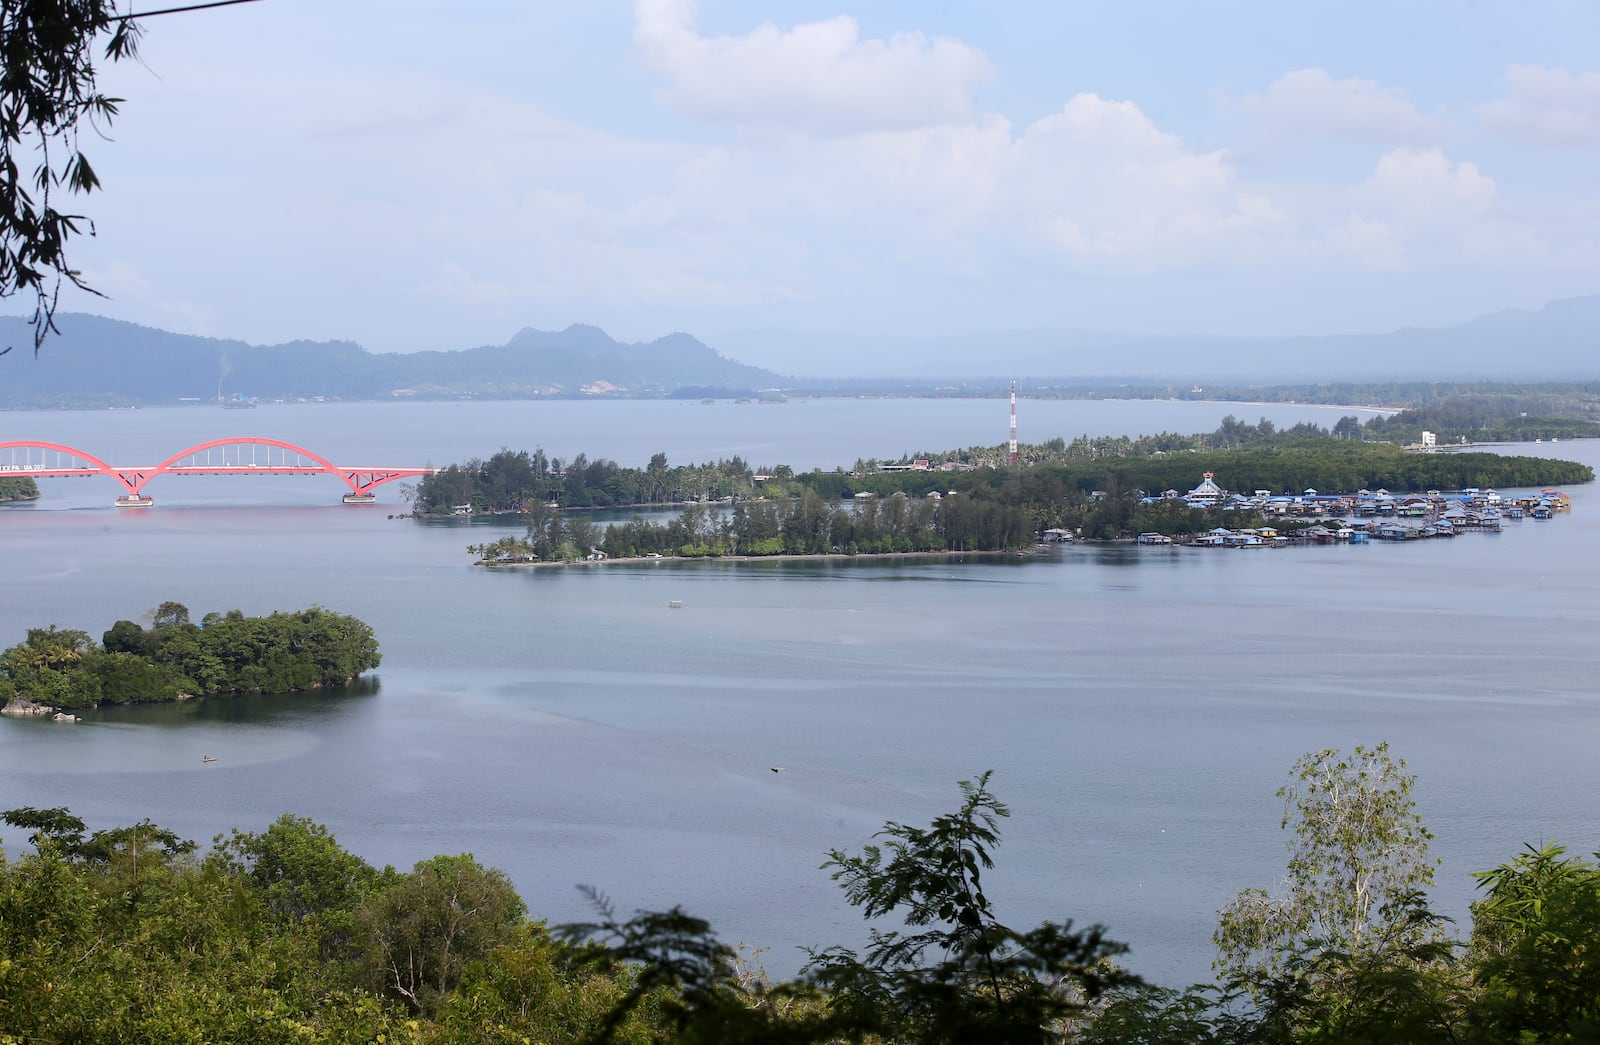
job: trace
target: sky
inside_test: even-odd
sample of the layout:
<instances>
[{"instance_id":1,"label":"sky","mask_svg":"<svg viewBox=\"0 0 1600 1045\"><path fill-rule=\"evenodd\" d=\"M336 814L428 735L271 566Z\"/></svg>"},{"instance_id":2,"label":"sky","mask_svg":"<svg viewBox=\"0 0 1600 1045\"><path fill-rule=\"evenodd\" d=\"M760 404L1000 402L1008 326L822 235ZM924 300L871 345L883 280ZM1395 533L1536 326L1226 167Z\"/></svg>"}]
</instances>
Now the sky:
<instances>
[{"instance_id":1,"label":"sky","mask_svg":"<svg viewBox=\"0 0 1600 1045\"><path fill-rule=\"evenodd\" d=\"M750 346L765 332L928 335L1050 328L1181 334L1348 334L1457 323L1492 311L1600 291L1600 12L1592 0L1170 3L645 0L550 3L527 0L264 0L146 20L140 60L103 68L102 85L124 101L112 127L83 144L105 187L79 203L97 234L75 244L73 259L106 300L64 294L63 306L175 331L272 344L295 339L355 341L376 352L501 344L519 330L591 323L626 341L678 332Z\"/></svg>"}]
</instances>

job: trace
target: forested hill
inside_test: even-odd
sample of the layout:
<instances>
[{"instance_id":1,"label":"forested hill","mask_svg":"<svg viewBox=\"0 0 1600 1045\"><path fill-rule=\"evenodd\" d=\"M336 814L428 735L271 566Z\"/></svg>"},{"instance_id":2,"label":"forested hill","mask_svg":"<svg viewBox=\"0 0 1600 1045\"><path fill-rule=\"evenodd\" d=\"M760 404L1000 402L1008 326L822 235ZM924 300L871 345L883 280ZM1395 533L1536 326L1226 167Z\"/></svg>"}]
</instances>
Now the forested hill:
<instances>
[{"instance_id":1,"label":"forested hill","mask_svg":"<svg viewBox=\"0 0 1600 1045\"><path fill-rule=\"evenodd\" d=\"M515 398L607 395L644 397L710 394L747 394L780 384L778 375L729 360L688 334L673 334L648 343L621 343L593 326L575 325L557 333L524 329L504 345L404 354L372 353L351 341L298 341L269 346L183 335L89 315L57 315L60 336L52 336L35 359L28 351L32 336L25 317L0 317L0 344L18 348L0 360L0 407L173 404L181 399L390 398L397 394L427 398Z\"/></svg>"}]
</instances>

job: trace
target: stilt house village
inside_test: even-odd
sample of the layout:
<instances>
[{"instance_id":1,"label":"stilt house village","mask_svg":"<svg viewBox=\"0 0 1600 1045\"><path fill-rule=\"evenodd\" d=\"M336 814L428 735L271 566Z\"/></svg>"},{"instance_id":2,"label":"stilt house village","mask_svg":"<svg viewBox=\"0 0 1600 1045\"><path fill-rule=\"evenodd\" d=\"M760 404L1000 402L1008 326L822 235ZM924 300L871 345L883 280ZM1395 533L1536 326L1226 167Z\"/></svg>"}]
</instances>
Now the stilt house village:
<instances>
[{"instance_id":1,"label":"stilt house village","mask_svg":"<svg viewBox=\"0 0 1600 1045\"><path fill-rule=\"evenodd\" d=\"M1141 505L1182 502L1191 508L1251 513L1270 521L1293 521L1291 525L1230 528L1219 526L1193 536L1191 543L1200 547L1273 547L1299 542L1329 543L1336 541L1409 540L1455 536L1466 531L1499 531L1504 521L1547 520L1571 507L1571 496L1551 487L1534 494L1504 496L1495 490L1471 488L1450 494L1431 489L1421 494L1393 494L1386 489L1360 490L1353 494L1324 494L1309 488L1298 494L1274 495L1264 489L1247 494L1227 492L1216 484L1214 473L1206 471L1198 485L1184 494L1172 488L1157 496L1141 497ZM1138 543L1152 545L1175 543L1173 536L1154 531L1138 534ZM1072 540L1076 536L1069 530L1053 529L1045 532L1045 540Z\"/></svg>"}]
</instances>

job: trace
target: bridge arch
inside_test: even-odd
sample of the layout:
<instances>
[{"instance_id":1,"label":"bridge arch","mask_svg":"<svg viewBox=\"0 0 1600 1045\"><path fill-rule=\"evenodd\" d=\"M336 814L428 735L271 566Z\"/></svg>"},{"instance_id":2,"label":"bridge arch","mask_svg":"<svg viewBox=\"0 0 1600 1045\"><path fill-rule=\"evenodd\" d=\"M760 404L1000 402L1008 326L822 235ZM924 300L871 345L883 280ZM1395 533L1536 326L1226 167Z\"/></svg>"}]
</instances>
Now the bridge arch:
<instances>
[{"instance_id":1,"label":"bridge arch","mask_svg":"<svg viewBox=\"0 0 1600 1045\"><path fill-rule=\"evenodd\" d=\"M266 446L297 454L316 463L316 467L302 466L263 466L260 471L284 474L303 474L323 472L339 476L356 493L357 485L345 471L323 457L299 445L267 437L229 437L212 440L192 446L173 455L137 478L134 490L136 495L150 479L162 474L172 474L182 469L177 463L198 453L222 447L246 445Z\"/></svg>"},{"instance_id":2,"label":"bridge arch","mask_svg":"<svg viewBox=\"0 0 1600 1045\"><path fill-rule=\"evenodd\" d=\"M87 463L91 467L83 468L52 468L45 466L23 469L24 474L32 476L66 476L104 474L110 476L123 486L130 496L137 496L137 488L115 468L94 455L69 445L37 440L13 440L0 443L0 451L11 449L35 449L54 452L74 457Z\"/></svg>"},{"instance_id":3,"label":"bridge arch","mask_svg":"<svg viewBox=\"0 0 1600 1045\"><path fill-rule=\"evenodd\" d=\"M227 474L334 475L350 489L345 503L372 503L375 488L402 478L418 478L433 474L437 470L430 467L393 467L341 466L300 445L268 437L237 436L210 440L181 450L152 467L113 466L101 458L65 444L36 440L0 441L0 456L7 450L41 451L39 460L28 459L17 465L15 452L8 463L0 458L0 476L52 477L106 475L116 481L126 493L117 500L118 506L145 507L153 503L141 492L151 479L161 474ZM240 449L239 460L230 463L225 452L221 463L211 460L210 450L233 447ZM256 460L256 447L268 448L266 463ZM242 459L245 446L251 449L248 462ZM281 451L282 456L274 463L272 450ZM50 452L61 456L53 462L47 456ZM193 459L205 453L205 461Z\"/></svg>"}]
</instances>

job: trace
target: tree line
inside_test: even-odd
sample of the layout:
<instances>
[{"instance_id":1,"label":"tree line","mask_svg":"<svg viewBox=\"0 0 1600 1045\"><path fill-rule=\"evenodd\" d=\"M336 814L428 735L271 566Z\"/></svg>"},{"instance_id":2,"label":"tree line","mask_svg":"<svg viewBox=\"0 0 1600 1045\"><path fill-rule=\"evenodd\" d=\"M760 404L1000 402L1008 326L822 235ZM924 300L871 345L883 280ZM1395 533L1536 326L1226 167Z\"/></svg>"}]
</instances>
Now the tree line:
<instances>
[{"instance_id":1,"label":"tree line","mask_svg":"<svg viewBox=\"0 0 1600 1045\"><path fill-rule=\"evenodd\" d=\"M1229 415L1210 433L1060 438L1019 446L1019 461L1026 467L1052 466L1070 469L1088 483L1114 465L1150 478L1146 488L1186 488L1197 480L1195 456L1203 458L1200 469L1217 472L1219 485L1236 490L1270 489L1276 492L1298 492L1310 485L1325 492L1353 493L1363 487L1395 490L1458 489L1468 486L1528 486L1592 481L1592 468L1565 461L1543 469L1545 459L1485 453L1416 454L1406 452L1399 443L1416 442L1424 428L1435 432L1443 443L1454 442L1452 427L1431 422L1427 411L1362 421L1349 414L1329 428L1304 421L1284 429L1265 418L1254 424ZM949 462L963 467L1004 469L1007 448L998 445L937 452L919 452L906 459L925 458L934 466ZM1590 422L1567 419L1516 418L1531 440L1544 425L1560 437ZM1492 439L1484 428L1463 431L1473 441ZM1223 481L1221 466L1225 460L1233 474ZM876 468L880 462L861 462Z\"/></svg>"},{"instance_id":2,"label":"tree line","mask_svg":"<svg viewBox=\"0 0 1600 1045\"><path fill-rule=\"evenodd\" d=\"M1423 430L1432 431L1444 442L1532 441L1536 439L1600 437L1600 423L1595 420L1596 413L1600 413L1592 398L1584 416L1562 416L1562 407L1568 396L1524 394L1459 398L1409 407L1390 416L1372 418L1363 427L1368 438L1418 442Z\"/></svg>"},{"instance_id":3,"label":"tree line","mask_svg":"<svg viewBox=\"0 0 1600 1045\"><path fill-rule=\"evenodd\" d=\"M316 607L294 612L248 617L238 610L208 613L197 626L182 603L167 601L151 612L148 628L130 620L117 620L97 644L86 631L51 627L28 629L25 640L0 653L0 707L18 699L63 709L94 707L106 703L168 702L184 697L234 693L287 693L346 683L379 664L381 657L372 629L357 618Z\"/></svg>"},{"instance_id":4,"label":"tree line","mask_svg":"<svg viewBox=\"0 0 1600 1045\"><path fill-rule=\"evenodd\" d=\"M218 835L207 852L152 823L92 831L66 809L12 808L0 820L28 833L31 852L0 863L0 1032L7 1040L490 1043L1024 1043L1273 1045L1318 1042L1413 1043L1590 1042L1600 1027L1600 865L1549 843L1476 875L1480 894L1463 937L1427 904L1435 867L1406 766L1380 746L1305 755L1281 791L1289 859L1278 889L1245 888L1217 913L1215 979L1179 989L1146 983L1119 964L1128 949L1100 926L1052 920L1021 927L1003 920L993 883L1006 808L987 773L961 784L957 807L923 827L891 821L859 851L831 850L822 865L867 922L865 945L816 948L794 979L776 982L682 908L620 917L604 894L589 888L595 920L553 929L530 917L507 877L466 854L425 858L407 871L375 867L339 846L325 826L287 814L261 831Z\"/></svg>"},{"instance_id":5,"label":"tree line","mask_svg":"<svg viewBox=\"0 0 1600 1045\"><path fill-rule=\"evenodd\" d=\"M420 515L447 515L463 505L478 513L518 513L549 504L570 508L637 506L724 499L754 493L753 471L739 456L700 465L669 466L665 453L655 453L645 469L627 468L605 458L590 459L582 452L569 461L548 457L542 449L514 451L504 448L486 460L478 459L447 467L421 479L414 489L413 508Z\"/></svg>"},{"instance_id":6,"label":"tree line","mask_svg":"<svg viewBox=\"0 0 1600 1045\"><path fill-rule=\"evenodd\" d=\"M1460 400L1515 404L1514 411L1549 416L1595 416L1600 413L1600 382L1590 381L1291 381L1273 385L1209 383L1201 390L1187 382L1137 382L1084 379L1069 385L1029 386L1027 395L1040 398L1143 399L1226 402L1259 402L1413 408ZM1001 394L1004 385L992 382L982 388L989 395Z\"/></svg>"},{"instance_id":7,"label":"tree line","mask_svg":"<svg viewBox=\"0 0 1600 1045\"><path fill-rule=\"evenodd\" d=\"M483 562L572 561L599 553L609 558L652 556L700 557L799 555L846 555L924 552L1005 551L1034 543L1039 531L1024 506L988 496L967 497L955 494L936 501L898 493L882 498L868 497L841 503L806 489L801 495L783 500L738 501L728 506L693 504L664 524L639 517L601 527L580 514L570 515L546 506L532 511L525 534L472 545L466 550Z\"/></svg>"},{"instance_id":8,"label":"tree line","mask_svg":"<svg viewBox=\"0 0 1600 1045\"><path fill-rule=\"evenodd\" d=\"M1025 468L974 467L965 471L777 472L763 482L758 497L735 498L730 504L695 502L665 524L640 518L606 525L540 500L525 507L526 533L470 545L467 551L483 562L570 561L601 553L610 558L652 555L692 557L1002 551L1029 545L1048 529L1067 529L1087 539L1112 539L1146 531L1181 537L1210 529L1263 524L1254 512L1197 508L1162 493L1192 488L1203 465L1223 488L1299 495L1309 488L1323 493L1386 489L1392 492L1556 485L1592 481L1592 469L1576 462L1483 453L1414 454L1395 446L1274 432L1266 420L1257 426L1224 423L1215 438L1234 442L1233 448L1127 456L1058 441L1054 452L1073 461L1041 460Z\"/></svg>"},{"instance_id":9,"label":"tree line","mask_svg":"<svg viewBox=\"0 0 1600 1045\"><path fill-rule=\"evenodd\" d=\"M781 501L812 492L825 499L842 500L859 494L924 496L954 490L975 497L980 490L1010 500L1019 483L1032 482L1035 488L1058 486L1063 494L1105 492L1110 485L1151 493L1192 488L1203 471L1213 471L1220 486L1239 491L1353 493L1364 488L1407 492L1575 484L1594 480L1592 468L1575 462L1487 453L1419 454L1367 438L1376 419L1364 426L1354 416L1342 418L1329 429L1305 421L1282 430L1265 418L1253 425L1230 415L1211 433L1056 439L1019 446L1020 468L1008 468L1004 446L917 453L895 462L861 459L851 468L797 472L784 464L754 470L739 457L699 465L673 466L658 452L642 470L580 455L570 462L547 458L542 451L501 451L489 458L451 466L421 480L413 501L418 515L445 514L464 504L474 512L518 513L549 505L564 508L635 506L756 499ZM907 465L918 459L930 462L927 470L882 470L885 464Z\"/></svg>"},{"instance_id":10,"label":"tree line","mask_svg":"<svg viewBox=\"0 0 1600 1045\"><path fill-rule=\"evenodd\" d=\"M568 561L589 557L863 554L1010 550L1033 542L1048 528L1068 529L1088 539L1112 539L1146 531L1181 537L1221 526L1259 525L1255 514L1197 509L1162 493L1188 491L1209 470L1223 489L1297 495L1309 489L1326 494L1386 489L1394 493L1575 484L1594 480L1591 467L1575 462L1487 453L1419 454L1367 438L1357 418L1343 417L1330 430L1307 422L1281 430L1266 418L1252 425L1229 414L1211 434L1059 438L1019 448L1020 468L1007 467L1001 446L916 455L928 468L885 470L877 460L858 461L851 470L797 472L784 464L756 471L738 457L700 465L673 466L658 452L642 470L580 455L570 462L510 449L427 476L415 490L416 513L521 513L527 520L525 533L470 545L467 550L483 562ZM639 518L603 526L567 509L687 503L679 517L664 523Z\"/></svg>"}]
</instances>

